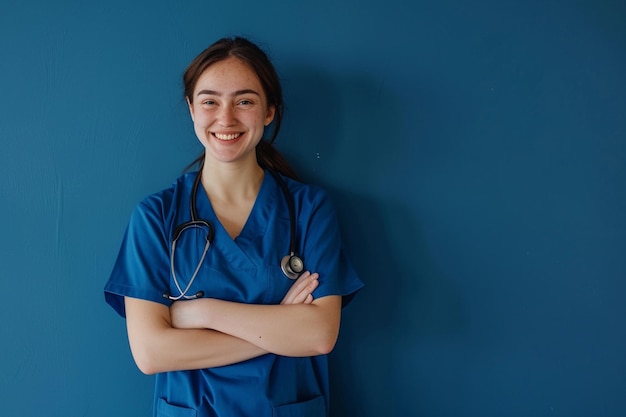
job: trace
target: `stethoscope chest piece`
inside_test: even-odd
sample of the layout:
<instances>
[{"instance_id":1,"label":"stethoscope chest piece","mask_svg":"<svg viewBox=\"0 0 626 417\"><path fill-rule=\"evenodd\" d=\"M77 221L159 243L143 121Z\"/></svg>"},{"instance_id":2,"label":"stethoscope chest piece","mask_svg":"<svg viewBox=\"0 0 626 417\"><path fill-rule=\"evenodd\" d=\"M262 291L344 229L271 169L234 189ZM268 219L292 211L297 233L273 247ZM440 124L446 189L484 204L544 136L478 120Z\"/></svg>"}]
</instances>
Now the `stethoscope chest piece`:
<instances>
[{"instance_id":1,"label":"stethoscope chest piece","mask_svg":"<svg viewBox=\"0 0 626 417\"><path fill-rule=\"evenodd\" d=\"M296 255L292 253L283 257L281 261L281 268L284 274L290 279L294 280L298 278L302 273L304 269L304 264L301 258Z\"/></svg>"}]
</instances>

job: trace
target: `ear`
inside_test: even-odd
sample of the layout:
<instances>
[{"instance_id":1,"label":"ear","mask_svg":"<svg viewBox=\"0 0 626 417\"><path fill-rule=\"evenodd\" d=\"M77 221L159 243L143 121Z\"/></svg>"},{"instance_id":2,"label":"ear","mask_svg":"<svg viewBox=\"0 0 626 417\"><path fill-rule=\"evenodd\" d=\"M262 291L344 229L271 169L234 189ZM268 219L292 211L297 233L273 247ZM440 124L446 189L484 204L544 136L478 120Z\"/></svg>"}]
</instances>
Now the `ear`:
<instances>
[{"instance_id":1,"label":"ear","mask_svg":"<svg viewBox=\"0 0 626 417\"><path fill-rule=\"evenodd\" d=\"M264 123L265 126L268 126L273 120L275 115L276 107L273 105L269 105L268 108L266 116Z\"/></svg>"},{"instance_id":2,"label":"ear","mask_svg":"<svg viewBox=\"0 0 626 417\"><path fill-rule=\"evenodd\" d=\"M186 99L188 106L191 118L193 122L195 122L194 115L194 110L193 103L190 102L189 97L186 97Z\"/></svg>"}]
</instances>

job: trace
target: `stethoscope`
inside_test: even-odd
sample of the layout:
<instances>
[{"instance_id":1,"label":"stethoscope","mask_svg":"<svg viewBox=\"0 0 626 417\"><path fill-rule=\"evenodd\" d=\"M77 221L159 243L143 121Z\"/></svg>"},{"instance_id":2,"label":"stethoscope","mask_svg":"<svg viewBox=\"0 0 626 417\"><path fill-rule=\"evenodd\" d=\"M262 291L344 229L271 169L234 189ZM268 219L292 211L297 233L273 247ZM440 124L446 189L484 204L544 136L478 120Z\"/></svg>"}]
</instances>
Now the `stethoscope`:
<instances>
[{"instance_id":1,"label":"stethoscope","mask_svg":"<svg viewBox=\"0 0 626 417\"><path fill-rule=\"evenodd\" d=\"M215 229L211 223L198 217L196 205L196 196L201 180L201 169L196 175L192 189L190 199L190 210L191 220L179 225L173 230L170 259L171 275L179 295L175 296L167 292L163 293L163 297L173 301L184 299L188 300L200 298L204 297L204 291L199 291L191 295L187 295L206 257L207 253L215 235ZM198 228L206 230L206 240L201 257L186 287L182 288L175 272L175 254L177 242L183 231ZM267 170L275 179L281 189L286 201L288 208L290 220L290 235L289 254L285 256L281 259L281 269L286 277L293 280L297 279L302 273L304 269L304 265L303 261L296 253L296 224L295 207L293 197L289 191L287 185L281 176L272 170Z\"/></svg>"}]
</instances>

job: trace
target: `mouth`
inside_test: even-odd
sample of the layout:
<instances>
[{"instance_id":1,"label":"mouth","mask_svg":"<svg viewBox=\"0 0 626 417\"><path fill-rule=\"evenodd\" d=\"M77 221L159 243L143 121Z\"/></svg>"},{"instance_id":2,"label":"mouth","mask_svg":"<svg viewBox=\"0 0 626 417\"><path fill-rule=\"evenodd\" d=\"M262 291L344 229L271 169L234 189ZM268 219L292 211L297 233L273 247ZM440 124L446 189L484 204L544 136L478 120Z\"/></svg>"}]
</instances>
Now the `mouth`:
<instances>
[{"instance_id":1,"label":"mouth","mask_svg":"<svg viewBox=\"0 0 626 417\"><path fill-rule=\"evenodd\" d=\"M236 139L240 137L244 133L220 133L214 132L211 134L219 140L224 141L231 141Z\"/></svg>"}]
</instances>

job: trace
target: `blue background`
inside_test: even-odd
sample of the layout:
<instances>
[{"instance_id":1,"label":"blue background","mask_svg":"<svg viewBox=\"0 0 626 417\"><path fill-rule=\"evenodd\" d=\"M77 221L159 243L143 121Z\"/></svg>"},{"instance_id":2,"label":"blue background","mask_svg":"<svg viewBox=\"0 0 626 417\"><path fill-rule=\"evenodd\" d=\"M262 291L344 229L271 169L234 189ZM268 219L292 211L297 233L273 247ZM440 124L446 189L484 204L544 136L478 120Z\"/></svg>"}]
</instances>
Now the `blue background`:
<instances>
[{"instance_id":1,"label":"blue background","mask_svg":"<svg viewBox=\"0 0 626 417\"><path fill-rule=\"evenodd\" d=\"M104 302L102 293L132 208L144 196L167 186L200 151L182 97L180 76L188 62L211 42L224 35L243 34L255 39L270 52L283 80L288 110L278 144L307 181L326 186L337 204L348 249L367 287L345 312L341 338L332 356L332 417L417 416L626 416L626 7L623 1L488 0L295 2L285 1L85 1L3 0L0 9L0 273L3 295L0 388L0 414L7 416L149 416L153 379L138 372L130 355L123 321Z\"/></svg>"}]
</instances>

